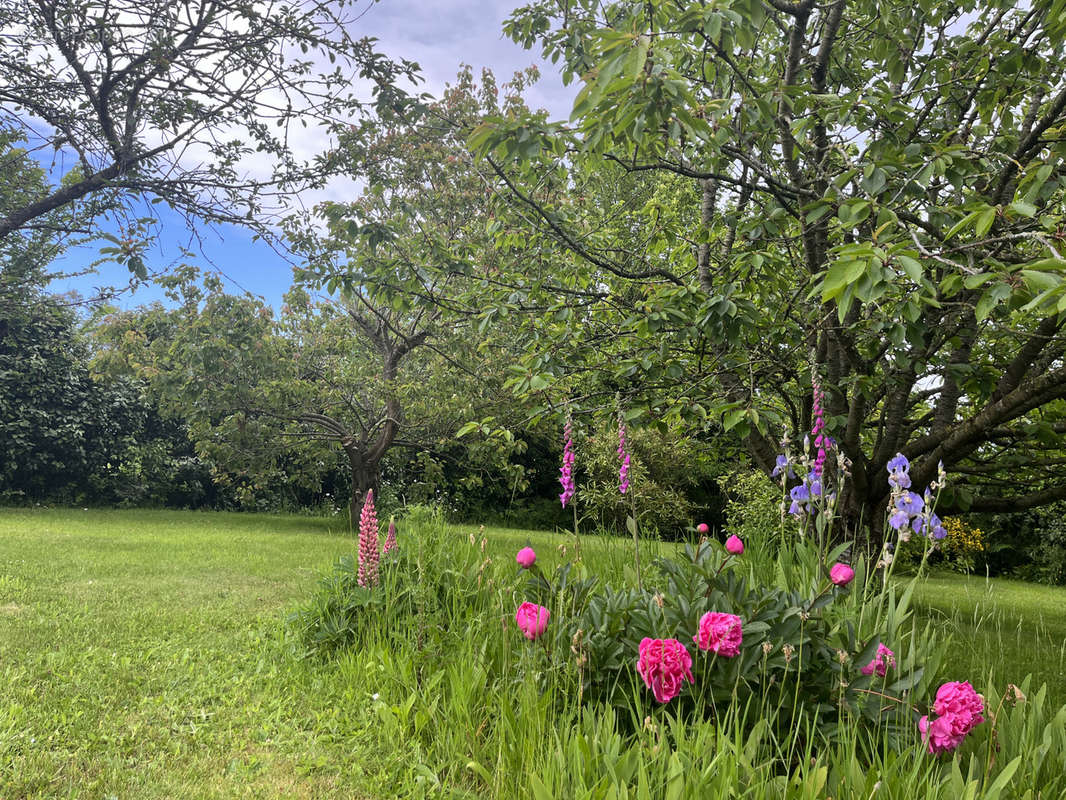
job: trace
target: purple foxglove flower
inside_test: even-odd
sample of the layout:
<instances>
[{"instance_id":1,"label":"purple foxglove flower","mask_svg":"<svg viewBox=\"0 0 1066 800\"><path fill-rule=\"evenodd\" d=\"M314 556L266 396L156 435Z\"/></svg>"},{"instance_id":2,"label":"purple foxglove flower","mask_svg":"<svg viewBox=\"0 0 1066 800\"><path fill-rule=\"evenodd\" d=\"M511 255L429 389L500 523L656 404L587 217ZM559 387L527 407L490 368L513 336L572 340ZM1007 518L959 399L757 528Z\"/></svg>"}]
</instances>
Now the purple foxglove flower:
<instances>
[{"instance_id":1,"label":"purple foxglove flower","mask_svg":"<svg viewBox=\"0 0 1066 800\"><path fill-rule=\"evenodd\" d=\"M571 416L568 414L566 423L564 427L564 439L563 464L560 470L561 474L560 480L563 490L559 497L563 508L565 508L567 504L573 497L575 493L575 487L573 475L573 466L575 458L573 439L573 426Z\"/></svg>"},{"instance_id":2,"label":"purple foxglove flower","mask_svg":"<svg viewBox=\"0 0 1066 800\"><path fill-rule=\"evenodd\" d=\"M629 480L629 476L630 456L627 451L626 444L626 430L621 411L619 411L618 418L618 437L619 441L617 453L621 463L619 471L619 490L622 495L626 494L630 485Z\"/></svg>"},{"instance_id":3,"label":"purple foxglove flower","mask_svg":"<svg viewBox=\"0 0 1066 800\"><path fill-rule=\"evenodd\" d=\"M827 455L827 447L830 441L824 433L825 424L823 403L825 395L816 380L813 384L813 411L814 423L812 431L814 438L814 445L816 449L816 455L812 470L816 476L821 477Z\"/></svg>"}]
</instances>

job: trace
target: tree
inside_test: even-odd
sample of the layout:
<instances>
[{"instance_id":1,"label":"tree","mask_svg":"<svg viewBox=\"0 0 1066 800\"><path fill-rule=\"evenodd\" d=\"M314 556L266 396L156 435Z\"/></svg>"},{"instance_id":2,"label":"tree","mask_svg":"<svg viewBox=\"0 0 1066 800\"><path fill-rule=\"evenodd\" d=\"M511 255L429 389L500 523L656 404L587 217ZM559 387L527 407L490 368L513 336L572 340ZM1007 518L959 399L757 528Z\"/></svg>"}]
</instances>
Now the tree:
<instances>
[{"instance_id":1,"label":"tree","mask_svg":"<svg viewBox=\"0 0 1066 800\"><path fill-rule=\"evenodd\" d=\"M286 196L320 184L334 167L327 157L302 162L292 150L293 124L325 124L329 130L349 123L365 106L350 90L353 75L373 83L376 103L386 108L405 102L396 80L415 77L416 64L390 61L374 51L372 39L351 39L344 16L351 3L221 0L1 0L0 5L0 127L37 147L74 155L61 184L6 204L0 217L0 241L25 229L64 233L47 216L72 205L84 209L99 202L127 216L123 236L115 237L109 253L143 277L146 273L135 236L138 201L165 202L188 219L250 226L260 235L271 236L270 219ZM91 213L88 228L99 234L99 225Z\"/></svg>"},{"instance_id":2,"label":"tree","mask_svg":"<svg viewBox=\"0 0 1066 800\"><path fill-rule=\"evenodd\" d=\"M0 306L0 452L0 494L9 500L103 504L118 503L199 505L205 498L204 483L210 484L207 467L196 460L182 428L162 420L146 392L144 382L129 374L100 375L91 368L91 339L81 330L77 316L65 300L28 286L10 306Z\"/></svg>"},{"instance_id":3,"label":"tree","mask_svg":"<svg viewBox=\"0 0 1066 800\"><path fill-rule=\"evenodd\" d=\"M42 216L38 225L31 229L24 229L0 239L0 313L9 313L34 294L34 288L46 284L48 266L72 241L69 234L83 230L84 215L68 207L55 210ZM0 217L6 216L14 210L46 196L48 189L44 170L37 164L15 136L0 130Z\"/></svg>"},{"instance_id":4,"label":"tree","mask_svg":"<svg viewBox=\"0 0 1066 800\"><path fill-rule=\"evenodd\" d=\"M137 373L150 378L169 416L186 421L200 456L216 467L216 477L249 497L275 486L280 479L296 488L311 489L337 468L336 454L341 454L350 487L350 510L357 521L367 490L380 488L384 461L398 449L417 453L423 459L453 457L454 433L466 419L485 412L477 396L463 389L468 384L461 374L447 380L456 363L422 346L428 333L415 318L404 317L353 296L317 301L301 288L291 290L279 315L254 298L227 295L210 275L201 290L185 276L174 276L175 282L185 279L182 306L175 310L115 317L109 338ZM521 447L515 440L496 435L493 447L472 443L463 450L470 472L492 468L504 480L518 478L507 464L508 456ZM165 334L151 337L145 329L165 315ZM464 350L442 331L437 344L460 353Z\"/></svg>"},{"instance_id":5,"label":"tree","mask_svg":"<svg viewBox=\"0 0 1066 800\"><path fill-rule=\"evenodd\" d=\"M696 4L537 0L515 12L505 29L513 38L561 64L564 80L583 79L570 125L504 116L475 130L471 141L536 225L522 235L530 248L556 247L571 259L566 271L533 270L523 290L491 305L548 303L556 314L539 322L541 344L525 361L540 388L577 369L610 368L619 380L640 376L647 412L701 426L714 419L744 437L755 462L769 472L782 434L810 430L812 372L828 391L829 426L852 470L844 507L853 524L870 523L876 540L888 495L886 463L899 451L914 461L913 479L919 488L935 477L940 461L955 476L943 509L1018 510L1066 496L1061 470L1066 388L1063 269L1066 88L1061 50L1066 21L1062 0L1021 6L1001 0L980 8L929 0L916 3L789 0ZM579 339L612 342L610 347L560 347Z\"/></svg>"}]
</instances>

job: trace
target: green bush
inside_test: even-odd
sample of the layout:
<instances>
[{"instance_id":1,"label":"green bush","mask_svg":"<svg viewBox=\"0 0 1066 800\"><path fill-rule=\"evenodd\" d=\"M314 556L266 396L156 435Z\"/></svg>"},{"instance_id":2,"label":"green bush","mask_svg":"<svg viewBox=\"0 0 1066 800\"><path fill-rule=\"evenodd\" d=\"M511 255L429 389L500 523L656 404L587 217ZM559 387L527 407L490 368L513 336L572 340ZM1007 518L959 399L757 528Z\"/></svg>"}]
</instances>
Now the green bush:
<instances>
[{"instance_id":1,"label":"green bush","mask_svg":"<svg viewBox=\"0 0 1066 800\"><path fill-rule=\"evenodd\" d=\"M1052 585L1066 585L1066 503L1059 502L1020 513L978 516L977 520L986 533L984 558L992 575L1007 574L1025 580Z\"/></svg>"},{"instance_id":2,"label":"green bush","mask_svg":"<svg viewBox=\"0 0 1066 800\"><path fill-rule=\"evenodd\" d=\"M602 530L625 530L625 522L634 507L642 530L657 531L664 539L677 539L692 527L695 514L701 508L696 500L705 486L713 487L718 465L707 448L696 440L647 428L630 428L627 432L627 445L631 456L629 491L623 496L619 490L619 468L617 428L609 421L600 426L586 441L577 443L577 501L582 519Z\"/></svg>"}]
</instances>

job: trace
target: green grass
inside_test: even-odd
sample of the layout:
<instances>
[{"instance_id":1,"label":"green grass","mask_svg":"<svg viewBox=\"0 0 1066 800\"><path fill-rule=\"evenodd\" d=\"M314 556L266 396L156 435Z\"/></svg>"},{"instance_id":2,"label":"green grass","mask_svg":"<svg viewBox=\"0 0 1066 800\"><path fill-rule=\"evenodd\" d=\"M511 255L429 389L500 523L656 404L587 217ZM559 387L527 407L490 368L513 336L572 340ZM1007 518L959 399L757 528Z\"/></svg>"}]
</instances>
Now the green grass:
<instances>
[{"instance_id":1,"label":"green grass","mask_svg":"<svg viewBox=\"0 0 1066 800\"><path fill-rule=\"evenodd\" d=\"M341 523L302 517L138 511L0 510L0 800L31 798L308 798L528 796L527 774L535 769L559 797L577 780L590 786L624 768L659 791L671 779L675 762L656 756L661 741L643 732L637 741L625 740L601 712L554 709L551 693L507 682L508 664L531 655L529 647L512 652L509 636L480 637L506 623L517 595L513 552L530 540L547 569L575 554L571 534L448 525L443 534L468 548L470 535L495 565L485 573L492 589L464 611L457 606L453 626L428 633L437 644L422 651L381 625L359 647L328 660L307 660L283 626L288 612L308 599L318 579L340 555L353 552L353 540ZM955 635L955 653L964 672L1003 663L997 681L1018 680L1029 670L1062 689L1065 592L1011 582L979 580L937 576L920 590L925 609ZM748 745L725 730L684 726L676 719L671 736L680 759L695 758L709 787L742 779L711 772L698 753L715 752L720 768L735 768ZM583 563L598 574L631 581L631 541L584 536L579 549ZM908 786L930 786L929 761L885 756L882 774L912 775ZM821 763L809 757L801 765L810 786L819 786ZM647 542L641 547L644 561L673 547ZM769 788L743 793L745 797L779 797ZM868 782L862 765L855 764L857 786ZM944 787L927 796L951 797ZM419 533L401 525L401 537Z\"/></svg>"},{"instance_id":2,"label":"green grass","mask_svg":"<svg viewBox=\"0 0 1066 800\"><path fill-rule=\"evenodd\" d=\"M984 682L993 676L997 684L1019 683L1025 675L1032 674L1034 687L1046 682L1049 690L1048 701L1056 705L1066 704L1066 588L1046 586L1001 578L987 580L983 577L948 574L937 574L923 581L916 589L916 607L922 615L936 623L938 630L952 634L952 649L947 660L957 671L959 680L972 676L972 680Z\"/></svg>"},{"instance_id":3,"label":"green grass","mask_svg":"<svg viewBox=\"0 0 1066 800\"><path fill-rule=\"evenodd\" d=\"M25 797L308 797L335 784L333 776L316 774L318 753L314 698L282 639L280 621L286 608L306 595L317 574L351 546L351 539L332 532L328 523L308 518L154 512L2 511L0 523L0 796L6 800Z\"/></svg>"}]
</instances>

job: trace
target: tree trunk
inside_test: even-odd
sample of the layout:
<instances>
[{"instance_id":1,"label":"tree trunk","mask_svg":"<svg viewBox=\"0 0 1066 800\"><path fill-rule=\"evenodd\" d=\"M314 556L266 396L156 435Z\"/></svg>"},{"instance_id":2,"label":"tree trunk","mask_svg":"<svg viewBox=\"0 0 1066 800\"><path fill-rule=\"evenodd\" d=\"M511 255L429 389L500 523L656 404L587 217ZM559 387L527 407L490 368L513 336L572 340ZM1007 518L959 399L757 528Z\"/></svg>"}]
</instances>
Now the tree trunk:
<instances>
[{"instance_id":1,"label":"tree trunk","mask_svg":"<svg viewBox=\"0 0 1066 800\"><path fill-rule=\"evenodd\" d=\"M361 513L368 490L373 490L377 496L380 482L380 465L379 461L368 462L361 454L346 450L351 470L350 481L351 494L350 503L350 513L352 530L358 529Z\"/></svg>"}]
</instances>

